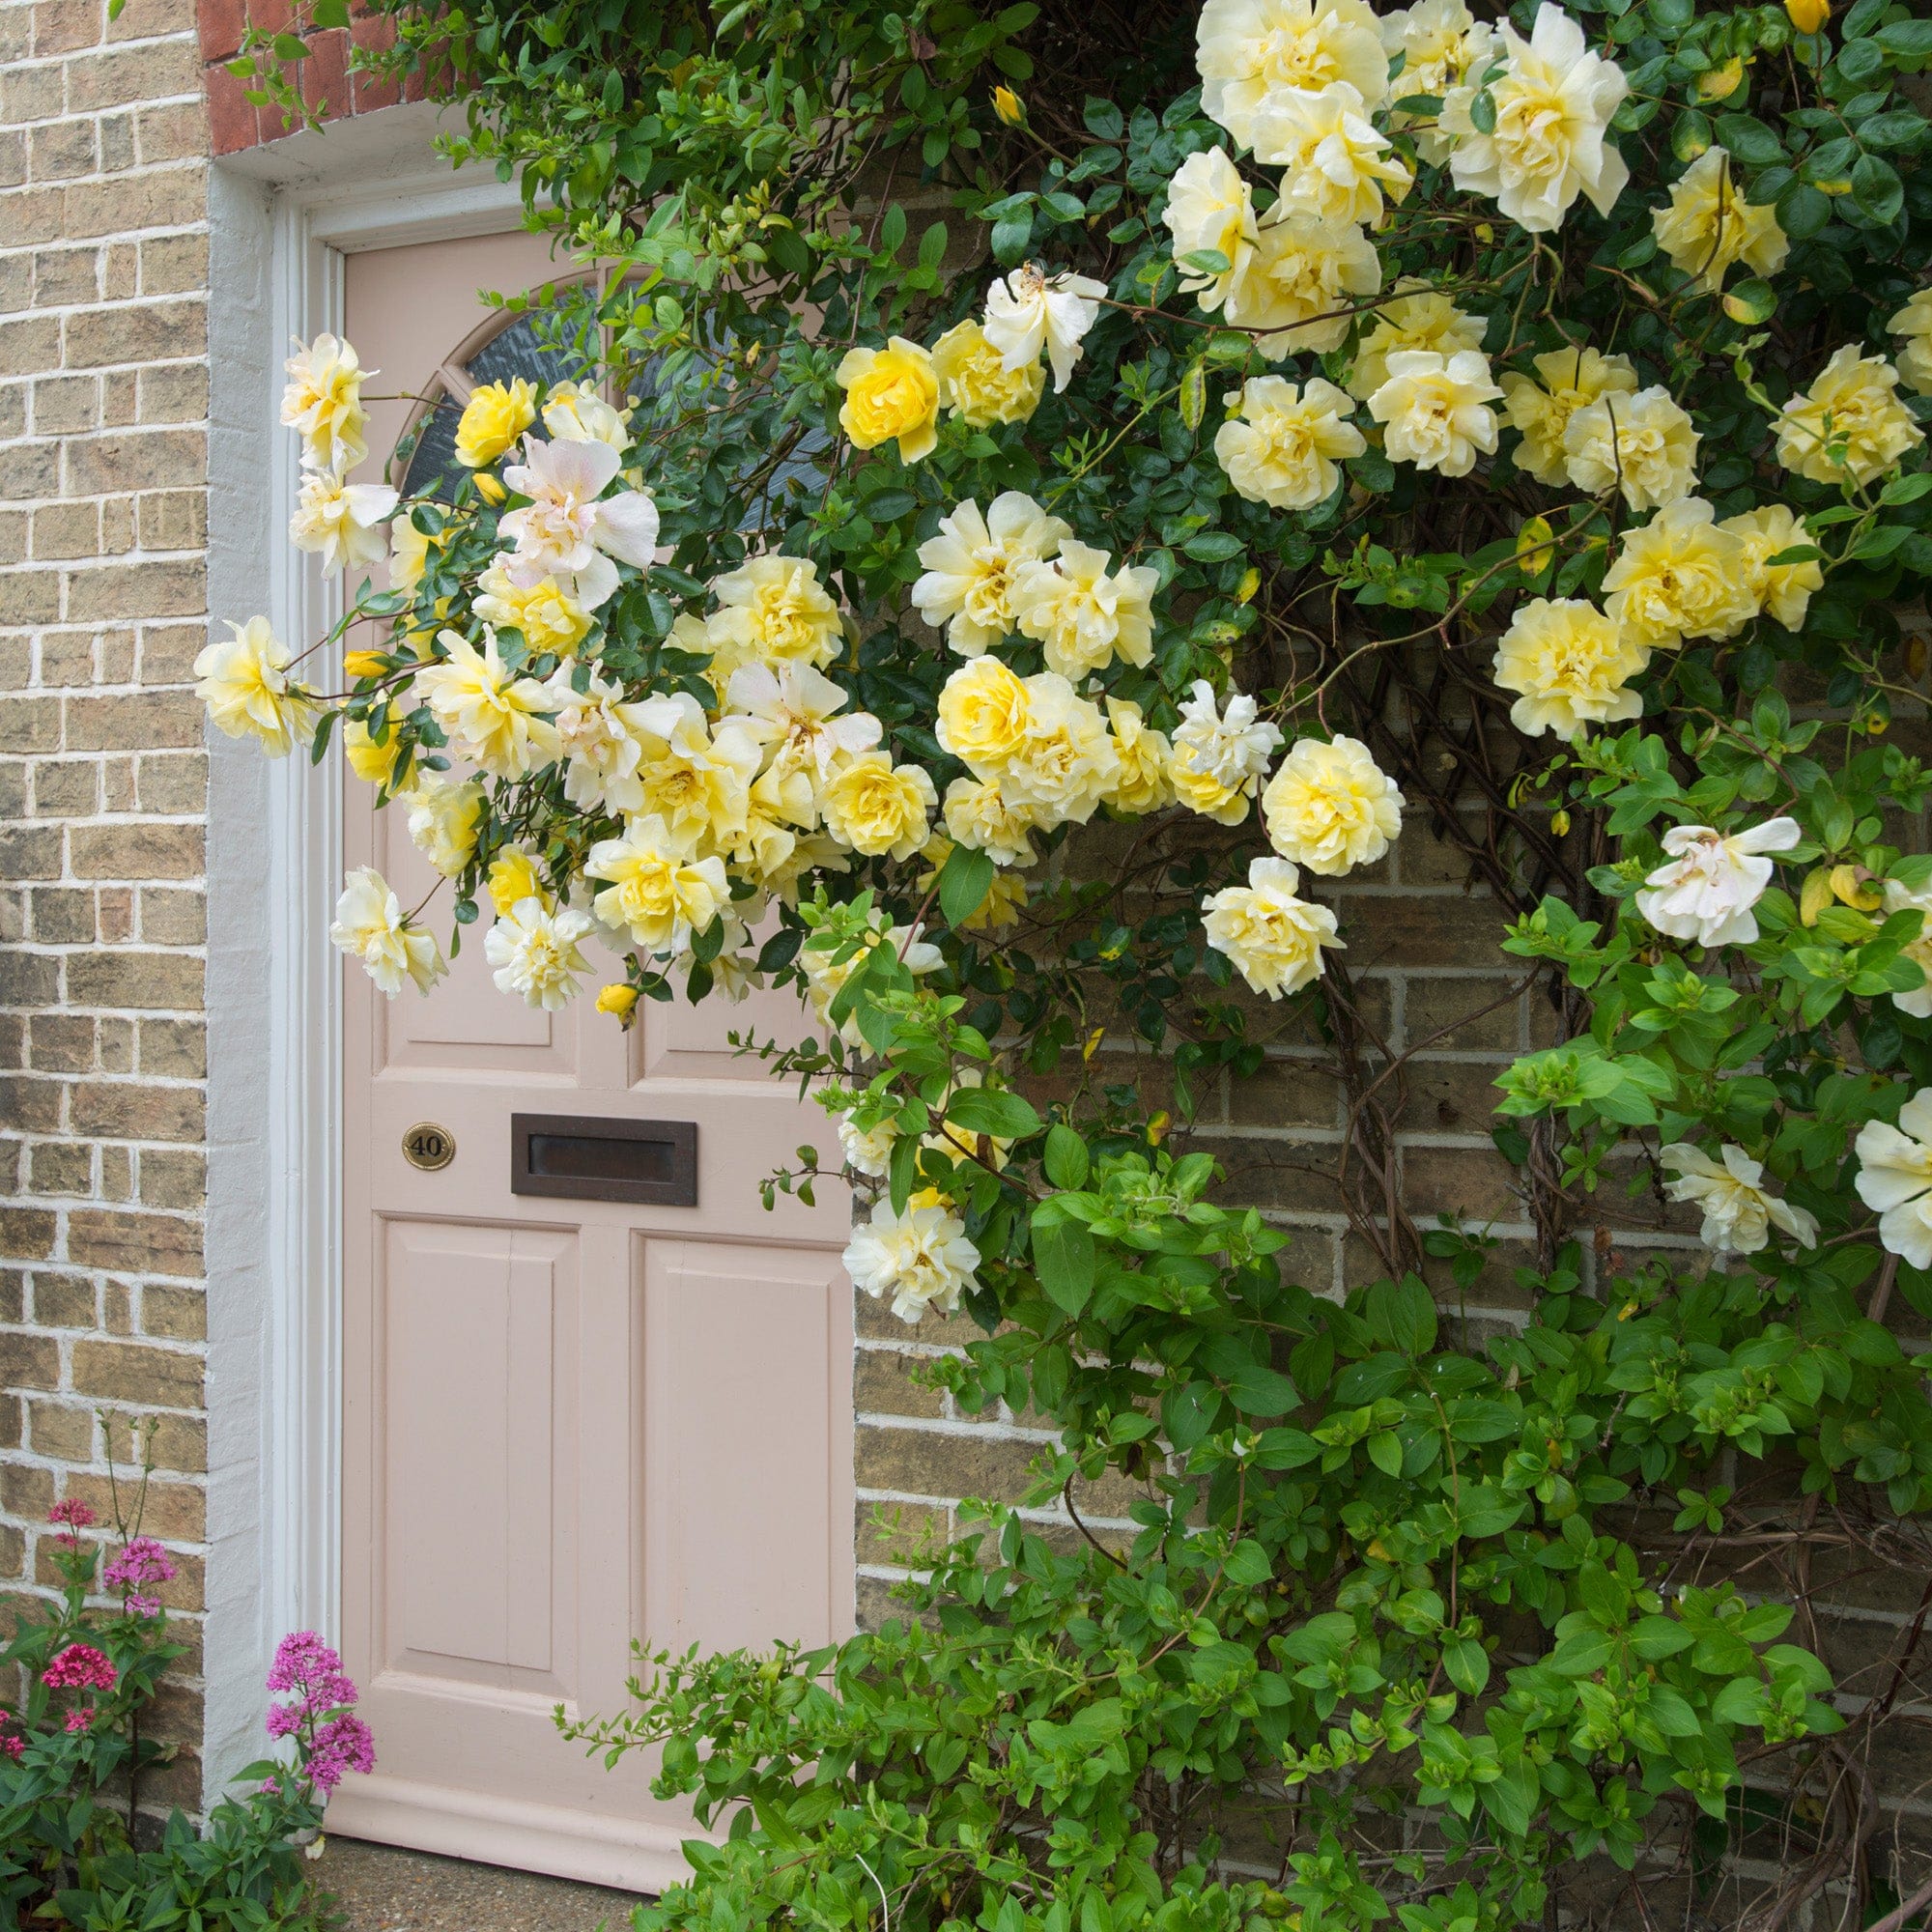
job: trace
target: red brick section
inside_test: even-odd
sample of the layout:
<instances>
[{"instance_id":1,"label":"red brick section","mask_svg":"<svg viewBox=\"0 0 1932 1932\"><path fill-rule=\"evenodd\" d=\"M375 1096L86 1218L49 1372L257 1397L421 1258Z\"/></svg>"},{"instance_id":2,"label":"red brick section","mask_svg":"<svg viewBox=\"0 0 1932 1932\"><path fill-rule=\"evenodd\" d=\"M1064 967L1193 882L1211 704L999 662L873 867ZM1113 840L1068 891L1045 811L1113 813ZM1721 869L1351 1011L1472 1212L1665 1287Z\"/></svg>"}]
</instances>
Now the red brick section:
<instances>
[{"instance_id":1,"label":"red brick section","mask_svg":"<svg viewBox=\"0 0 1932 1932\"><path fill-rule=\"evenodd\" d=\"M231 154L282 138L289 132L277 108L252 105L245 97L253 83L228 71L227 64L239 54L244 28L251 24L274 33L288 27L292 11L286 0L198 0L197 19L213 154ZM389 18L356 7L348 28L333 28L309 36L310 55L296 71L304 101L324 107L326 118L335 120L423 98L420 70L412 72L404 85L349 72L351 47L383 48L394 44L395 27Z\"/></svg>"}]
</instances>

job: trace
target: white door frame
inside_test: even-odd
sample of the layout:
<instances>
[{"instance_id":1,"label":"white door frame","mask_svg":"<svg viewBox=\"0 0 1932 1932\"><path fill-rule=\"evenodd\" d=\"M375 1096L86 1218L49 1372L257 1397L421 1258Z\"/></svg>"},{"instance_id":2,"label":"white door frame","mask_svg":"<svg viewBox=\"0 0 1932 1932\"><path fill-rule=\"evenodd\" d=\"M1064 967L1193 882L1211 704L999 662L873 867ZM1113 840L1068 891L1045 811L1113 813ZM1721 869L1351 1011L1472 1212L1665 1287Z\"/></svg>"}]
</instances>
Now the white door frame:
<instances>
[{"instance_id":1,"label":"white door frame","mask_svg":"<svg viewBox=\"0 0 1932 1932\"><path fill-rule=\"evenodd\" d=\"M291 1628L335 1634L341 1577L341 1031L339 963L327 938L341 867L341 798L299 755L278 763L211 732L208 860L209 1181L208 1217L210 1491L205 1659L204 1801L213 1804L240 1767L263 1754L264 1678L274 1644ZM210 606L213 629L266 611L277 636L299 651L341 614L341 592L285 536L298 485L298 442L275 419L290 337L342 331L347 254L517 229L521 197L486 170L454 171L434 156L438 112L425 104L394 108L229 159L211 175Z\"/></svg>"}]
</instances>

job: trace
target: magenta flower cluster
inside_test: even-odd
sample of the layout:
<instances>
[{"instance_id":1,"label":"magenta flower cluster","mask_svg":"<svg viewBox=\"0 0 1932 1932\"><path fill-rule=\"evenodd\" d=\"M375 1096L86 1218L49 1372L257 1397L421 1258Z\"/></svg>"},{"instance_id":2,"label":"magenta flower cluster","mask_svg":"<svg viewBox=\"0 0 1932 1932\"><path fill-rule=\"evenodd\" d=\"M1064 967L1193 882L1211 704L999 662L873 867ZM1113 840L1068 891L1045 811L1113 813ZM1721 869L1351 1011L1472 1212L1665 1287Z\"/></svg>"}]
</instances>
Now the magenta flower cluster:
<instances>
[{"instance_id":1,"label":"magenta flower cluster","mask_svg":"<svg viewBox=\"0 0 1932 1932\"><path fill-rule=\"evenodd\" d=\"M122 1590L128 1610L144 1615L156 1615L161 1607L160 1601L150 1593L152 1587L175 1579L177 1568L155 1538L138 1535L129 1539L119 1555L109 1562L101 1575L104 1587Z\"/></svg>"},{"instance_id":2,"label":"magenta flower cluster","mask_svg":"<svg viewBox=\"0 0 1932 1932\"><path fill-rule=\"evenodd\" d=\"M331 1792L348 1773L368 1774L375 1766L374 1739L367 1724L352 1711L359 1692L343 1668L341 1657L314 1632L295 1632L284 1638L277 1649L266 1685L271 1692L293 1696L294 1701L271 1706L267 1719L268 1733L273 1739L294 1738L306 1747L306 1775L319 1791Z\"/></svg>"},{"instance_id":3,"label":"magenta flower cluster","mask_svg":"<svg viewBox=\"0 0 1932 1932\"><path fill-rule=\"evenodd\" d=\"M92 1507L76 1497L56 1502L48 1511L46 1520L60 1529L55 1541L69 1548L79 1548L81 1540L76 1532L94 1524L97 1519Z\"/></svg>"},{"instance_id":4,"label":"magenta flower cluster","mask_svg":"<svg viewBox=\"0 0 1932 1932\"><path fill-rule=\"evenodd\" d=\"M76 1642L66 1646L49 1660L42 1674L43 1683L51 1688L112 1690L117 1680L116 1667L101 1651L88 1644Z\"/></svg>"}]
</instances>

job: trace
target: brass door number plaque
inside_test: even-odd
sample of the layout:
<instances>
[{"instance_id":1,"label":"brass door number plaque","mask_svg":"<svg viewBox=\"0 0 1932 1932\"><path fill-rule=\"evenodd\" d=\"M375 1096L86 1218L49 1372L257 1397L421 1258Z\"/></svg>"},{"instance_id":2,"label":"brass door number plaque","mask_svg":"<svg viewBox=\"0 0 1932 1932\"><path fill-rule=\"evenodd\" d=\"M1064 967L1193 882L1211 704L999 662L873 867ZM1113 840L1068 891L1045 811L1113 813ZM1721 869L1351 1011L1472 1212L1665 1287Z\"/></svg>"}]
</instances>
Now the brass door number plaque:
<instances>
[{"instance_id":1,"label":"brass door number plaque","mask_svg":"<svg viewBox=\"0 0 1932 1932\"><path fill-rule=\"evenodd\" d=\"M447 1167L454 1158L456 1151L454 1136L440 1124L425 1122L412 1126L403 1134L402 1147L406 1159L419 1171L436 1172Z\"/></svg>"}]
</instances>

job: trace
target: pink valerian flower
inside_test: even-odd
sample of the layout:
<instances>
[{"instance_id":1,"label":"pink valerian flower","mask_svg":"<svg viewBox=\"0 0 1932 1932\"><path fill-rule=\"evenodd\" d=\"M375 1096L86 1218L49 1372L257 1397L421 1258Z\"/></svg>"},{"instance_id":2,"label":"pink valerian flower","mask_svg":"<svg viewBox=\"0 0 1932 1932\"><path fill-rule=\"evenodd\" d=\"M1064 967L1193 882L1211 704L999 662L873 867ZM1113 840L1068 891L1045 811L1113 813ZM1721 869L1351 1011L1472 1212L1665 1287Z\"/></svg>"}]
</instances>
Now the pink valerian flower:
<instances>
[{"instance_id":1,"label":"pink valerian flower","mask_svg":"<svg viewBox=\"0 0 1932 1932\"><path fill-rule=\"evenodd\" d=\"M129 1539L120 1553L107 1564L102 1574L104 1587L131 1591L141 1590L146 1586L172 1581L178 1574L175 1565L156 1540L146 1536L136 1536ZM146 1608L151 1600L130 1598L130 1607Z\"/></svg>"},{"instance_id":2,"label":"pink valerian flower","mask_svg":"<svg viewBox=\"0 0 1932 1932\"><path fill-rule=\"evenodd\" d=\"M65 1721L65 1730L71 1734L89 1730L96 1714L93 1706L77 1706L67 1714Z\"/></svg>"},{"instance_id":3,"label":"pink valerian flower","mask_svg":"<svg viewBox=\"0 0 1932 1932\"><path fill-rule=\"evenodd\" d=\"M265 1723L267 1734L272 1741L298 1735L306 1715L301 1704L274 1704L270 1707Z\"/></svg>"},{"instance_id":4,"label":"pink valerian flower","mask_svg":"<svg viewBox=\"0 0 1932 1932\"><path fill-rule=\"evenodd\" d=\"M375 1766L373 1736L364 1720L345 1711L318 1725L306 1769L311 1781L323 1792L332 1792L347 1773L368 1774Z\"/></svg>"},{"instance_id":5,"label":"pink valerian flower","mask_svg":"<svg viewBox=\"0 0 1932 1932\"><path fill-rule=\"evenodd\" d=\"M340 1675L343 1665L341 1657L315 1633L302 1631L288 1634L278 1646L265 1687L271 1692L305 1690L318 1680Z\"/></svg>"},{"instance_id":6,"label":"pink valerian flower","mask_svg":"<svg viewBox=\"0 0 1932 1932\"><path fill-rule=\"evenodd\" d=\"M79 1498L68 1498L54 1504L48 1511L47 1521L62 1527L55 1540L66 1548L78 1549L81 1541L76 1531L94 1525L98 1519L92 1507Z\"/></svg>"},{"instance_id":7,"label":"pink valerian flower","mask_svg":"<svg viewBox=\"0 0 1932 1932\"><path fill-rule=\"evenodd\" d=\"M76 1642L67 1646L53 1656L42 1673L43 1683L52 1688L111 1690L117 1681L117 1669L103 1653L90 1645Z\"/></svg>"}]
</instances>

